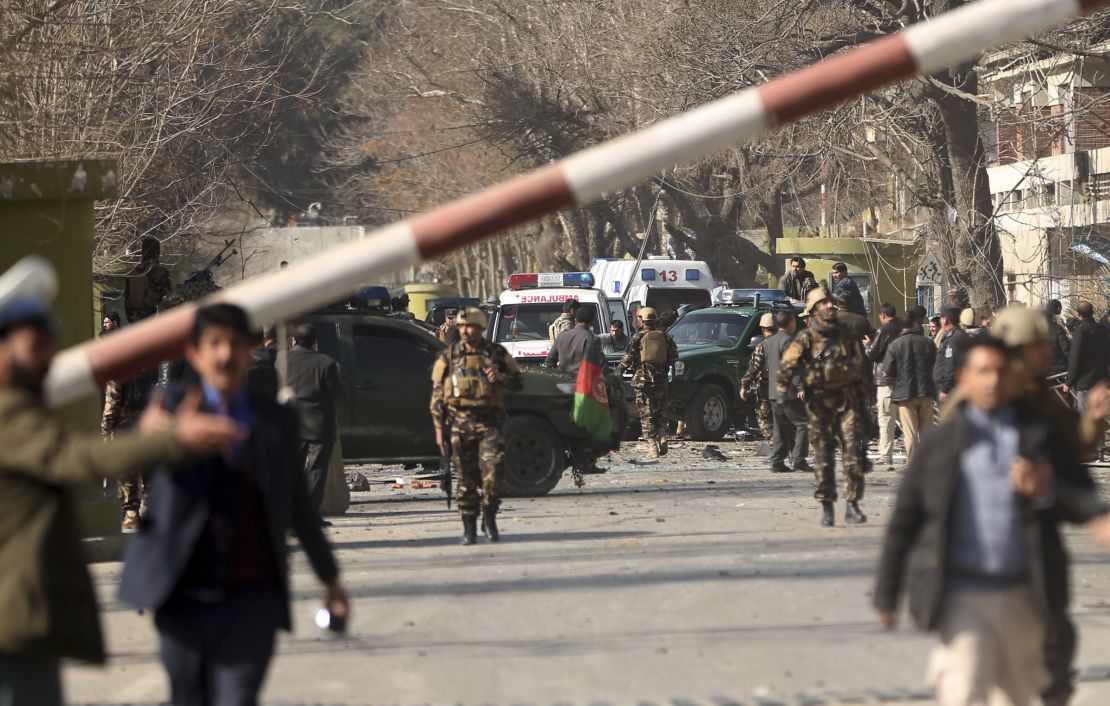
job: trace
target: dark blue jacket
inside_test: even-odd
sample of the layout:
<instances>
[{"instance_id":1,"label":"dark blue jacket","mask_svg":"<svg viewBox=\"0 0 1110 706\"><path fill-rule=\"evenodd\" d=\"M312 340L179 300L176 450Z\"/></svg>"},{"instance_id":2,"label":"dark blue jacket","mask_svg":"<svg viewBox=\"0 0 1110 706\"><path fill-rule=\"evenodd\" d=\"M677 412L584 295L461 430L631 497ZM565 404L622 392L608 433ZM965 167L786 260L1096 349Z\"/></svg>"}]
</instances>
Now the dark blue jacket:
<instances>
[{"instance_id":1,"label":"dark blue jacket","mask_svg":"<svg viewBox=\"0 0 1110 706\"><path fill-rule=\"evenodd\" d=\"M855 314L862 316L867 316L866 306L863 298L858 286L852 278L846 276L837 282L833 292L833 296L839 299L838 295L843 292L847 292L848 298L846 306L847 310Z\"/></svg>"},{"instance_id":2,"label":"dark blue jacket","mask_svg":"<svg viewBox=\"0 0 1110 706\"><path fill-rule=\"evenodd\" d=\"M178 466L160 468L153 481L147 508L137 533L129 539L125 552L125 563L119 591L119 601L139 609L156 609L165 604L181 581L209 519L215 491L214 474L229 472L221 458L189 460ZM317 509L309 501L303 469L298 462L297 418L295 411L263 396L251 395L250 404L254 421L246 451L252 455L265 508L266 520L278 570L280 587L286 596L285 608L280 625L286 629L292 627L288 604L288 572L286 543L290 530L294 530L318 578L325 583L337 578L338 569L327 541L323 534ZM166 392L165 404L168 409L175 409L184 396L185 388L177 387Z\"/></svg>"}]
</instances>

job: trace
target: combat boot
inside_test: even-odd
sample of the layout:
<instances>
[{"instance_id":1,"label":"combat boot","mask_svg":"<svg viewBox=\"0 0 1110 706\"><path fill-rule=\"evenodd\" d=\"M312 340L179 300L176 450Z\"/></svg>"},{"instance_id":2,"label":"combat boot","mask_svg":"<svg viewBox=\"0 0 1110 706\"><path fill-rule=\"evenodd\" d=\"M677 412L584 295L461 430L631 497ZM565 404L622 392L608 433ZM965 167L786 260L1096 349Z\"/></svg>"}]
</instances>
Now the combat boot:
<instances>
[{"instance_id":1,"label":"combat boot","mask_svg":"<svg viewBox=\"0 0 1110 706\"><path fill-rule=\"evenodd\" d=\"M831 501L822 501L822 512L821 527L831 527L835 526L835 518L834 503Z\"/></svg>"},{"instance_id":2,"label":"combat boot","mask_svg":"<svg viewBox=\"0 0 1110 706\"><path fill-rule=\"evenodd\" d=\"M483 532L489 538L490 542L499 542L500 537L498 528L496 522L496 511L489 508L483 508L482 523Z\"/></svg>"},{"instance_id":3,"label":"combat boot","mask_svg":"<svg viewBox=\"0 0 1110 706\"><path fill-rule=\"evenodd\" d=\"M846 505L845 522L849 524L861 524L866 523L867 519L860 509L857 501L848 501Z\"/></svg>"},{"instance_id":4,"label":"combat boot","mask_svg":"<svg viewBox=\"0 0 1110 706\"><path fill-rule=\"evenodd\" d=\"M139 512L132 510L127 510L121 524L121 530L128 531L137 530L139 526L140 515Z\"/></svg>"},{"instance_id":5,"label":"combat boot","mask_svg":"<svg viewBox=\"0 0 1110 706\"><path fill-rule=\"evenodd\" d=\"M668 445L667 441L665 437L659 437L658 440L659 456L665 456L668 452Z\"/></svg>"},{"instance_id":6,"label":"combat boot","mask_svg":"<svg viewBox=\"0 0 1110 706\"><path fill-rule=\"evenodd\" d=\"M473 545L477 543L477 521L478 519L476 515L468 515L462 517L464 531L464 535L462 541L462 545Z\"/></svg>"},{"instance_id":7,"label":"combat boot","mask_svg":"<svg viewBox=\"0 0 1110 706\"><path fill-rule=\"evenodd\" d=\"M648 444L648 456L652 459L658 459L660 456L660 449L658 440L653 437L645 437Z\"/></svg>"}]
</instances>

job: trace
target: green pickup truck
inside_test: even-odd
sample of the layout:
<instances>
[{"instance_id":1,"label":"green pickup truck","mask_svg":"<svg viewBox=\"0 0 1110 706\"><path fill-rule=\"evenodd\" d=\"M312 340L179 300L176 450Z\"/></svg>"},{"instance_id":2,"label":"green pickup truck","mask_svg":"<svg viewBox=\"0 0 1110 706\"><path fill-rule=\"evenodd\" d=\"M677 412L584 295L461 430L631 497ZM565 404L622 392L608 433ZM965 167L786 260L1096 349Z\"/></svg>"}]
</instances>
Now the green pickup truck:
<instances>
[{"instance_id":1,"label":"green pickup truck","mask_svg":"<svg viewBox=\"0 0 1110 706\"><path fill-rule=\"evenodd\" d=\"M339 361L347 392L336 406L344 461L350 463L414 463L437 469L440 463L429 406L431 390L430 372L435 359L444 346L427 327L372 311L337 306L305 316L297 322L316 325L319 351ZM595 459L620 446L618 435L606 440L593 439L571 421L574 378L556 371L526 369L524 390L506 395L506 466L503 481L506 496L540 496L552 491L571 464L571 457ZM614 428L624 429L628 419L624 405L618 403L614 412ZM623 399L619 379L608 379L610 399Z\"/></svg>"},{"instance_id":2,"label":"green pickup truck","mask_svg":"<svg viewBox=\"0 0 1110 706\"><path fill-rule=\"evenodd\" d=\"M685 420L689 437L701 440L716 440L722 438L733 424L748 426L745 422L755 414L755 400L750 396L746 402L739 397L739 382L746 370L751 356L750 341L759 334L758 320L763 313L786 308L801 312L780 290L727 290L719 295L719 304L685 314L667 331L676 341L680 360L674 365L667 395L667 415L675 419Z\"/></svg>"}]
</instances>

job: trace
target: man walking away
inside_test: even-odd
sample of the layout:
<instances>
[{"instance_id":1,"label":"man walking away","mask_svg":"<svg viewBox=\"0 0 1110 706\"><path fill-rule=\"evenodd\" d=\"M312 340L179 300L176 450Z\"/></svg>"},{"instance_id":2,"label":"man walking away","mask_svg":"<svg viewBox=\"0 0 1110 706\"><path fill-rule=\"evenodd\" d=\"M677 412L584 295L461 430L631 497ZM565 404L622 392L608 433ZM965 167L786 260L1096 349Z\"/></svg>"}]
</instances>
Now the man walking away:
<instances>
[{"instance_id":1,"label":"man walking away","mask_svg":"<svg viewBox=\"0 0 1110 706\"><path fill-rule=\"evenodd\" d=\"M597 336L591 331L595 316L595 309L588 307L580 307L575 315L576 326L558 335L545 360L544 367L557 367L558 371L576 375L582 362L593 353L593 361L603 358Z\"/></svg>"},{"instance_id":2,"label":"man walking away","mask_svg":"<svg viewBox=\"0 0 1110 706\"><path fill-rule=\"evenodd\" d=\"M941 317L941 329L936 343L937 351L933 372L933 378L939 401L943 403L955 385L955 374L954 366L955 356L959 347L967 338L967 334L962 331L959 326L960 310L956 306L943 310Z\"/></svg>"},{"instance_id":3,"label":"man walking away","mask_svg":"<svg viewBox=\"0 0 1110 706\"><path fill-rule=\"evenodd\" d=\"M640 416L643 436L649 447L649 458L656 458L667 453L666 422L663 413L669 369L678 359L677 347L673 339L659 327L659 319L655 309L641 306L638 313L644 328L633 336L619 366L633 371L632 386L635 393L635 402Z\"/></svg>"},{"instance_id":4,"label":"man walking away","mask_svg":"<svg viewBox=\"0 0 1110 706\"><path fill-rule=\"evenodd\" d=\"M343 395L344 385L337 361L317 351L317 333L314 326L306 324L298 327L293 336L294 347L286 353L287 385L291 388L299 418L299 457L308 485L310 502L318 513L323 500L330 460L337 433L336 408L335 403Z\"/></svg>"},{"instance_id":5,"label":"man walking away","mask_svg":"<svg viewBox=\"0 0 1110 706\"><path fill-rule=\"evenodd\" d=\"M173 706L254 706L272 657L277 629L291 629L290 600L286 546L290 529L294 530L316 575L325 586L324 603L335 614L346 616L349 602L338 581L338 569L322 531L316 506L310 502L302 467L296 462L296 414L273 399L251 395L245 384L253 339L245 312L234 305L218 304L198 309L185 357L200 376L204 408L249 428L249 437L203 459L162 467L155 479L146 519L127 547L118 598L139 610L153 610L160 641L160 657L169 677ZM175 410L189 391L179 387L166 390L166 409Z\"/></svg>"},{"instance_id":6,"label":"man walking away","mask_svg":"<svg viewBox=\"0 0 1110 706\"><path fill-rule=\"evenodd\" d=\"M625 332L623 321L615 320L611 324L609 333L600 337L600 342L604 356L613 356L622 354L626 349L630 340L628 335Z\"/></svg>"},{"instance_id":7,"label":"man walking away","mask_svg":"<svg viewBox=\"0 0 1110 706\"><path fill-rule=\"evenodd\" d=\"M816 279L813 273L807 270L804 258L796 256L790 259L789 270L779 279L778 288L786 293L789 298L799 301L805 301L808 294L811 290L817 287Z\"/></svg>"},{"instance_id":8,"label":"man walking away","mask_svg":"<svg viewBox=\"0 0 1110 706\"><path fill-rule=\"evenodd\" d=\"M1098 325L1094 318L1093 305L1088 301L1079 301L1076 309L1079 319L1071 344L1065 391L1073 391L1076 397L1078 410L1082 413L1086 411L1088 393L1098 382L1107 379L1110 362L1110 332Z\"/></svg>"},{"instance_id":9,"label":"man walking away","mask_svg":"<svg viewBox=\"0 0 1110 706\"><path fill-rule=\"evenodd\" d=\"M892 342L898 337L902 330L902 323L897 317L896 307L889 303L882 303L879 312L880 327L868 344L865 351L868 359L873 364L873 374L876 394L877 419L879 427L879 464L893 471L893 445L896 427L891 398L893 379L885 374L883 364L887 350Z\"/></svg>"},{"instance_id":10,"label":"man walking away","mask_svg":"<svg viewBox=\"0 0 1110 706\"><path fill-rule=\"evenodd\" d=\"M771 460L771 472L784 472L795 471L812 473L813 469L806 462L809 444L808 420L804 403L797 398L798 387L796 379L791 379L785 389L771 383L768 391L772 405L773 419L773 430ZM778 331L763 343L766 381L776 381L779 377L779 369L783 354L793 340L797 331L797 322L793 311L780 311L775 313L775 321Z\"/></svg>"},{"instance_id":11,"label":"man walking away","mask_svg":"<svg viewBox=\"0 0 1110 706\"><path fill-rule=\"evenodd\" d=\"M562 314L553 321L548 330L550 342L553 344L561 333L574 327L575 316L580 307L580 302L576 299L568 299L563 302Z\"/></svg>"},{"instance_id":12,"label":"man walking away","mask_svg":"<svg viewBox=\"0 0 1110 706\"><path fill-rule=\"evenodd\" d=\"M276 363L277 359L277 350L276 346L277 334L275 326L268 326L263 329L261 345L252 352L250 365L247 372L246 382L248 389L257 394L276 399L279 391L279 380Z\"/></svg>"},{"instance_id":13,"label":"man walking away","mask_svg":"<svg viewBox=\"0 0 1110 706\"><path fill-rule=\"evenodd\" d=\"M1052 359L1050 369L1050 376L1067 374L1071 341L1067 332L1060 319L1060 315L1062 311L1062 305L1060 301L1055 299L1049 301L1045 308L1045 316L1048 324L1050 339L1052 347Z\"/></svg>"},{"instance_id":14,"label":"man walking away","mask_svg":"<svg viewBox=\"0 0 1110 706\"><path fill-rule=\"evenodd\" d=\"M1076 458L1055 428L1035 407L1010 401L1012 363L1003 343L982 335L957 352L955 366L962 403L943 425L925 434L901 484L882 551L873 601L881 624L892 629L903 588L908 595L910 613L920 628L937 632L940 641L930 662L929 674L942 706L965 706L992 703L1000 696L1015 706L1029 706L1047 681L1043 657L1045 618L1066 596L1057 569L1066 559L1058 540L1057 519L1085 522L1106 511L1090 494L1072 492L1070 479L1080 472Z\"/></svg>"},{"instance_id":15,"label":"man walking away","mask_svg":"<svg viewBox=\"0 0 1110 706\"><path fill-rule=\"evenodd\" d=\"M865 317L867 313L865 302L857 284L848 274L848 266L842 262L838 262L833 265L831 274L835 283L833 293L834 298L840 300L843 292L846 310L854 314Z\"/></svg>"},{"instance_id":16,"label":"man walking away","mask_svg":"<svg viewBox=\"0 0 1110 706\"><path fill-rule=\"evenodd\" d=\"M913 312L906 312L902 319L903 330L897 339L892 342L884 359L883 374L893 380L891 399L897 410L904 437L907 458L907 462L912 458L921 434L933 426L936 391L932 376L937 350L931 340L921 335L921 325Z\"/></svg>"}]
</instances>

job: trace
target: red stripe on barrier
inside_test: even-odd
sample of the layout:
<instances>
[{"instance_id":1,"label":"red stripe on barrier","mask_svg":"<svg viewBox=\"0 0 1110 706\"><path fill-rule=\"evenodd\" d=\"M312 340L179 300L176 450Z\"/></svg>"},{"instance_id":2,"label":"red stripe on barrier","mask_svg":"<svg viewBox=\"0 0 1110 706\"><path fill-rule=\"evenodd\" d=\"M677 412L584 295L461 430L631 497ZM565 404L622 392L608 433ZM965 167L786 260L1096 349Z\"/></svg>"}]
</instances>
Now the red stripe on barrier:
<instances>
[{"instance_id":1,"label":"red stripe on barrier","mask_svg":"<svg viewBox=\"0 0 1110 706\"><path fill-rule=\"evenodd\" d=\"M822 109L833 106L871 90L916 74L915 62L903 37L894 35L875 41L858 49L854 49L773 81L758 89L766 110L772 116L773 123L786 123Z\"/></svg>"},{"instance_id":2,"label":"red stripe on barrier","mask_svg":"<svg viewBox=\"0 0 1110 706\"><path fill-rule=\"evenodd\" d=\"M140 371L155 367L163 360L179 359L191 334L197 305L185 304L152 318L143 321L141 326L125 327L100 339L88 348L87 353L93 377L99 387L110 381L125 379L135 375Z\"/></svg>"},{"instance_id":3,"label":"red stripe on barrier","mask_svg":"<svg viewBox=\"0 0 1110 706\"><path fill-rule=\"evenodd\" d=\"M429 259L441 255L503 229L523 223L558 209L574 205L575 198L560 167L553 165L535 171L502 185L493 187L475 195L440 207L429 213L412 218L409 222L422 258Z\"/></svg>"}]
</instances>

